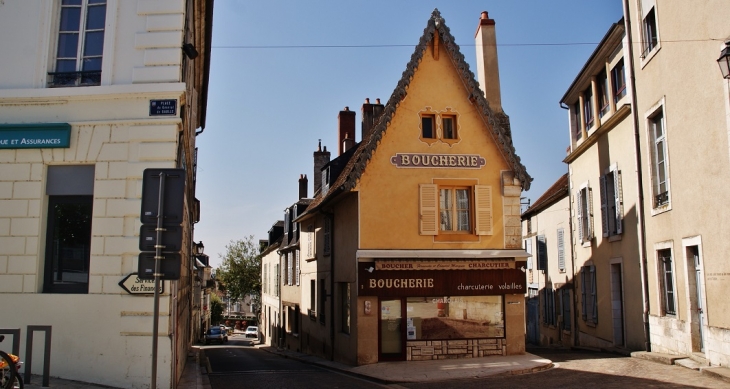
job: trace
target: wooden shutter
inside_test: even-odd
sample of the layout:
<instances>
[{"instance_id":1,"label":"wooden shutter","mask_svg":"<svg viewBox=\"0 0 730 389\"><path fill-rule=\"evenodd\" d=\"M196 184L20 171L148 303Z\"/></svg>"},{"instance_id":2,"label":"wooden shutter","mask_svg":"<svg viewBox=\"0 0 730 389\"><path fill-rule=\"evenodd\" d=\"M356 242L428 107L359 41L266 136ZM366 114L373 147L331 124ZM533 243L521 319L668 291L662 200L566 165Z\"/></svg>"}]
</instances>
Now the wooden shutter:
<instances>
[{"instance_id":1,"label":"wooden shutter","mask_svg":"<svg viewBox=\"0 0 730 389\"><path fill-rule=\"evenodd\" d=\"M295 253L296 260L295 267L295 275L296 285L299 286L300 284L300 252L298 249Z\"/></svg>"},{"instance_id":2,"label":"wooden shutter","mask_svg":"<svg viewBox=\"0 0 730 389\"><path fill-rule=\"evenodd\" d=\"M594 237L593 232L593 195L591 187L586 187L585 190L586 196L584 200L586 203L586 215L587 231L587 235L586 240L589 241Z\"/></svg>"},{"instance_id":3,"label":"wooden shutter","mask_svg":"<svg viewBox=\"0 0 730 389\"><path fill-rule=\"evenodd\" d=\"M592 306L593 323L597 323L597 298L596 281L595 266L590 266L590 274L592 290L592 294L593 308Z\"/></svg>"},{"instance_id":4,"label":"wooden shutter","mask_svg":"<svg viewBox=\"0 0 730 389\"><path fill-rule=\"evenodd\" d=\"M419 231L420 235L438 235L438 186L435 184L419 184Z\"/></svg>"},{"instance_id":5,"label":"wooden shutter","mask_svg":"<svg viewBox=\"0 0 730 389\"><path fill-rule=\"evenodd\" d=\"M608 198L606 177L605 175L600 177L599 181L599 185L601 205L602 229L602 236L607 238L610 234L610 228L609 217L613 217L613 215L608 215Z\"/></svg>"},{"instance_id":6,"label":"wooden shutter","mask_svg":"<svg viewBox=\"0 0 730 389\"><path fill-rule=\"evenodd\" d=\"M533 253L532 248L532 242L531 238L529 238L525 240L525 249L528 254L532 254ZM533 267L533 259L532 255L527 258L527 269L532 271Z\"/></svg>"},{"instance_id":7,"label":"wooden shutter","mask_svg":"<svg viewBox=\"0 0 730 389\"><path fill-rule=\"evenodd\" d=\"M493 224L492 201L491 186L481 185L474 186L475 194L476 235L493 235Z\"/></svg>"},{"instance_id":8,"label":"wooden shutter","mask_svg":"<svg viewBox=\"0 0 730 389\"><path fill-rule=\"evenodd\" d=\"M557 237L558 243L557 241L558 255L558 267L560 271L565 271L565 261L564 238L564 229L560 228L557 232Z\"/></svg>"},{"instance_id":9,"label":"wooden shutter","mask_svg":"<svg viewBox=\"0 0 730 389\"><path fill-rule=\"evenodd\" d=\"M579 242L584 242L583 229L583 218L582 195L583 191L581 188L576 194L576 205L577 215L576 219L577 219L578 234Z\"/></svg>"},{"instance_id":10,"label":"wooden shutter","mask_svg":"<svg viewBox=\"0 0 730 389\"><path fill-rule=\"evenodd\" d=\"M537 270L547 270L547 250L546 239L544 235L539 235L537 238L537 251L538 257Z\"/></svg>"},{"instance_id":11,"label":"wooden shutter","mask_svg":"<svg viewBox=\"0 0 730 389\"><path fill-rule=\"evenodd\" d=\"M323 256L330 256L331 252L332 222L329 216L325 216L324 219L323 247Z\"/></svg>"},{"instance_id":12,"label":"wooden shutter","mask_svg":"<svg viewBox=\"0 0 730 389\"><path fill-rule=\"evenodd\" d=\"M621 181L621 174L619 170L615 170L613 176L614 180L615 208L616 216L615 214L616 226L616 234L622 234L623 210L622 192Z\"/></svg>"},{"instance_id":13,"label":"wooden shutter","mask_svg":"<svg viewBox=\"0 0 730 389\"><path fill-rule=\"evenodd\" d=\"M584 265L581 269L581 294L582 300L581 298L582 308L582 318L585 322L587 319L587 281L588 283L587 277L587 273L586 268Z\"/></svg>"}]
</instances>

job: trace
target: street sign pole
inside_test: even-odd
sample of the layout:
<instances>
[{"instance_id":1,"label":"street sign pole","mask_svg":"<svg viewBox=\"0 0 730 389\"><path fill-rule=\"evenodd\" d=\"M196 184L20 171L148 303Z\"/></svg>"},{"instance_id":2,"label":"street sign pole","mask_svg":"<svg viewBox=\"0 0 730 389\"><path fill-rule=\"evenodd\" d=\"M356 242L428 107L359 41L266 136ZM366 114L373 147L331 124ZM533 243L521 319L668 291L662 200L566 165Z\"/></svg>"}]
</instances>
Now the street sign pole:
<instances>
[{"instance_id":1,"label":"street sign pole","mask_svg":"<svg viewBox=\"0 0 730 389\"><path fill-rule=\"evenodd\" d=\"M162 257L162 251L165 246L161 245L164 219L163 211L164 207L164 198L165 178L166 174L160 171L159 178L160 182L159 186L156 237L155 252L154 291L153 329L151 380L151 384L150 389L156 389L158 344L159 308L160 265Z\"/></svg>"}]
</instances>

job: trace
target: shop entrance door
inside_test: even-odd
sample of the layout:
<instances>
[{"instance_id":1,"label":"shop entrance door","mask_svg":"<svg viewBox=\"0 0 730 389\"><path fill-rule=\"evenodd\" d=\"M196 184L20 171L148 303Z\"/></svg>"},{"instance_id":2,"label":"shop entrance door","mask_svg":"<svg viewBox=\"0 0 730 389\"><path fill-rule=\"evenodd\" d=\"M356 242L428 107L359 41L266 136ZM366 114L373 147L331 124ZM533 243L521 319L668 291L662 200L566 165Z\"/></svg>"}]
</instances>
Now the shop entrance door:
<instances>
[{"instance_id":1,"label":"shop entrance door","mask_svg":"<svg viewBox=\"0 0 730 389\"><path fill-rule=\"evenodd\" d=\"M405 338L404 333L405 327L403 321L403 304L401 299L395 300L380 300L380 322L379 335L380 339L379 350L379 361L405 360Z\"/></svg>"}]
</instances>

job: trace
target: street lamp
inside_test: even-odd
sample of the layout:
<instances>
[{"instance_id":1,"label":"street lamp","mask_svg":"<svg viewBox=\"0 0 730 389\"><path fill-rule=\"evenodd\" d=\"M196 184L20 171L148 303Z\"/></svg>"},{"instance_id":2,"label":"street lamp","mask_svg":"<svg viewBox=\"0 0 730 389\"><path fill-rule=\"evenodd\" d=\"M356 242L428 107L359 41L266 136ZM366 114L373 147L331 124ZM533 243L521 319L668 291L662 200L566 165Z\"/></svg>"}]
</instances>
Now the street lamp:
<instances>
[{"instance_id":1,"label":"street lamp","mask_svg":"<svg viewBox=\"0 0 730 389\"><path fill-rule=\"evenodd\" d=\"M724 79L730 79L730 40L725 42L725 48L721 51L721 55L717 60Z\"/></svg>"},{"instance_id":2,"label":"street lamp","mask_svg":"<svg viewBox=\"0 0 730 389\"><path fill-rule=\"evenodd\" d=\"M204 246L202 241L201 241L197 243L193 242L193 253L196 255L202 255L204 251Z\"/></svg>"}]
</instances>

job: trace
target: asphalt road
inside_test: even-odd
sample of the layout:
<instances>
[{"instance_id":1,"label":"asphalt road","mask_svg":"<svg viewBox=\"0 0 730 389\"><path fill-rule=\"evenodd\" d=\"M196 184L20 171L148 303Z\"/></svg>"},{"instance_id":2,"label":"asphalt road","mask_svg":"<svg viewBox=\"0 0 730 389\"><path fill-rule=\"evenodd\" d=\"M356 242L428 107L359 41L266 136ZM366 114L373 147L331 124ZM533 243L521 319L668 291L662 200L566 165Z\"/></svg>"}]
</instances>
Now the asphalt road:
<instances>
[{"instance_id":1,"label":"asphalt road","mask_svg":"<svg viewBox=\"0 0 730 389\"><path fill-rule=\"evenodd\" d=\"M562 388L571 389L600 388L730 388L730 384L713 377L703 375L697 371L674 365L666 365L642 359L598 352L551 349L532 349L527 351L553 361L557 367L539 373L520 375L421 383L409 383L384 385L283 357L256 348L241 336L233 336L226 345L205 346L205 352L210 362L211 370L208 375L212 389L264 388L268 389L283 388L335 388L358 389L362 388L421 389L434 389L457 388L461 389L492 388L525 388L529 389Z\"/></svg>"},{"instance_id":2,"label":"asphalt road","mask_svg":"<svg viewBox=\"0 0 730 389\"><path fill-rule=\"evenodd\" d=\"M229 337L229 342L223 346L216 345L204 346L206 355L210 363L211 370L208 375L212 389L252 389L263 388L267 389L286 388L315 388L332 389L336 388L359 389L385 388L385 386L321 368L313 365L282 357L253 347L251 341L244 340L242 336L237 335Z\"/></svg>"}]
</instances>

